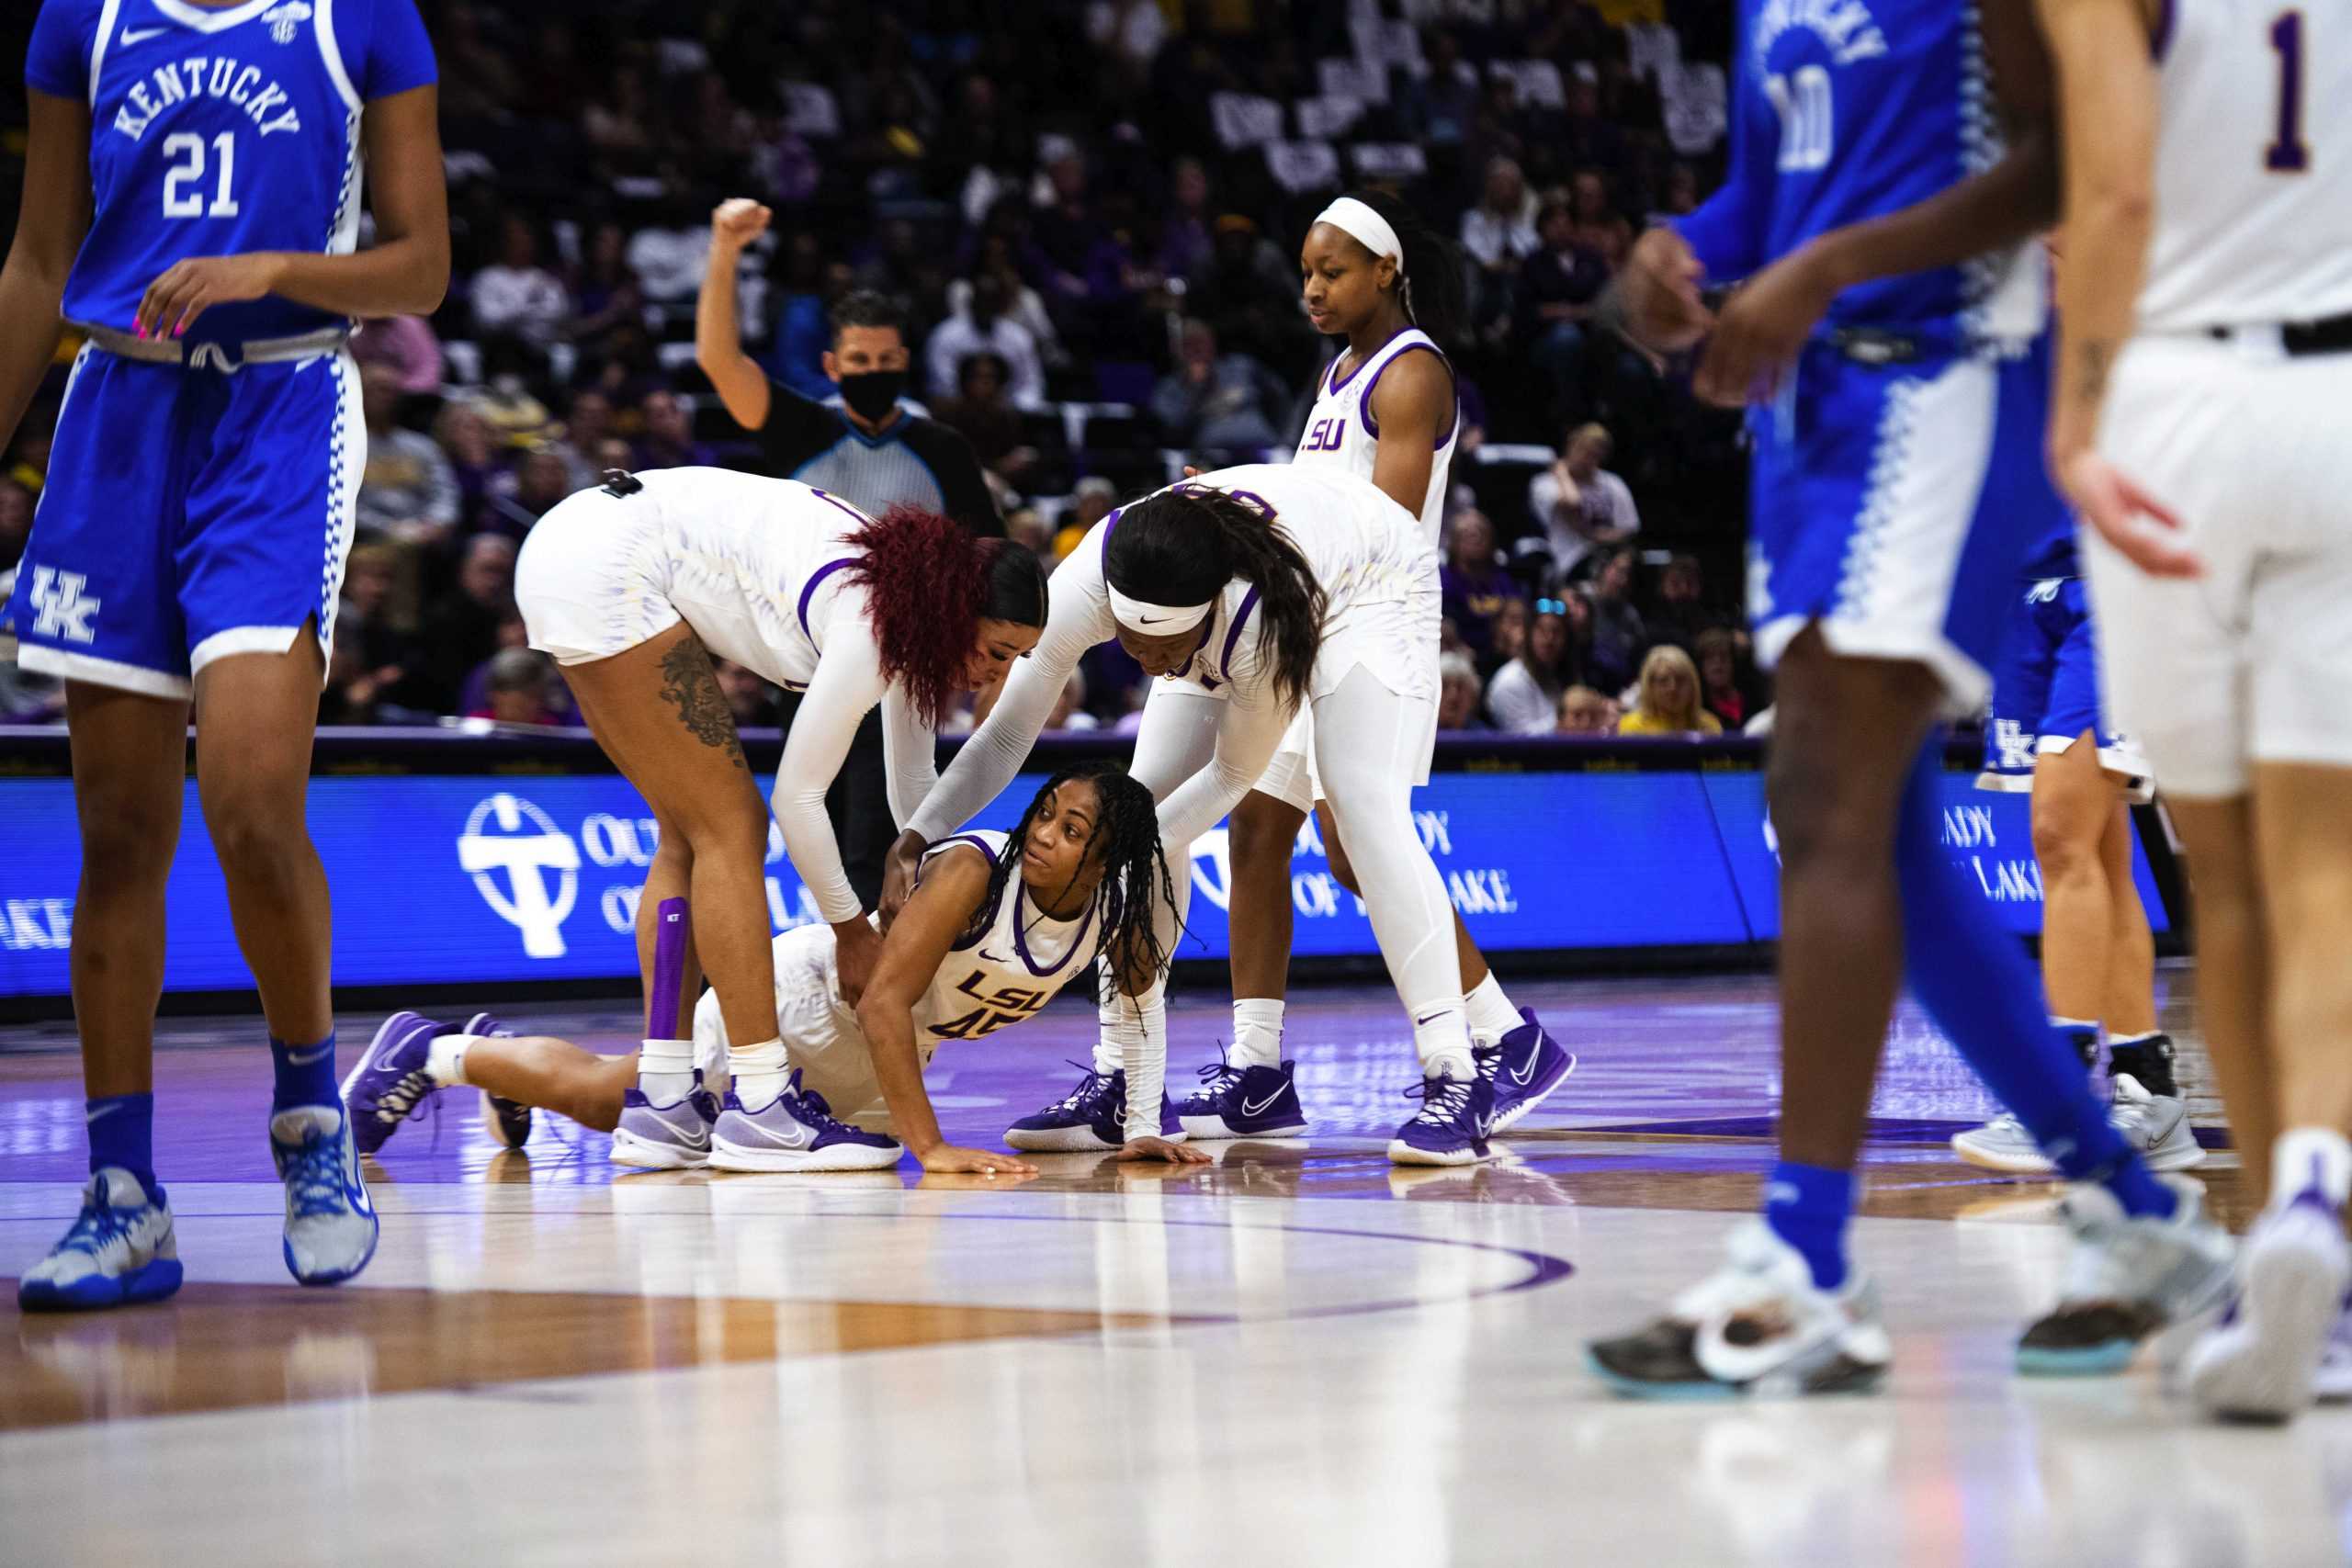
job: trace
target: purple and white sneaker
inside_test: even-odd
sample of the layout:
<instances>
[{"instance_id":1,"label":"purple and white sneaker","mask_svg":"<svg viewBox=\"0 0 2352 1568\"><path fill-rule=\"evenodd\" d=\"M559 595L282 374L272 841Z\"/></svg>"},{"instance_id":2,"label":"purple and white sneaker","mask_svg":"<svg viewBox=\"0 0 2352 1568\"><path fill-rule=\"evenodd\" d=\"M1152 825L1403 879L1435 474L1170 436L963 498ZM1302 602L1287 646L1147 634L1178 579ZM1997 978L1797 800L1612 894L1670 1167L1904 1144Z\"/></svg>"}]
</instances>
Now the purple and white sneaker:
<instances>
[{"instance_id":1,"label":"purple and white sneaker","mask_svg":"<svg viewBox=\"0 0 2352 1568\"><path fill-rule=\"evenodd\" d=\"M1549 1097L1574 1071L1577 1059L1552 1039L1531 1010L1521 1009L1523 1026L1507 1032L1491 1047L1473 1050L1480 1076L1492 1086L1494 1098L1491 1134L1499 1134L1515 1124Z\"/></svg>"},{"instance_id":2,"label":"purple and white sneaker","mask_svg":"<svg viewBox=\"0 0 2352 1568\"><path fill-rule=\"evenodd\" d=\"M639 1087L633 1085L624 1091L623 1110L613 1134L608 1158L616 1165L647 1169L697 1169L710 1163L712 1131L721 1113L718 1100L703 1088L703 1073L696 1069L690 1091L676 1102L655 1107Z\"/></svg>"},{"instance_id":3,"label":"purple and white sneaker","mask_svg":"<svg viewBox=\"0 0 2352 1568\"><path fill-rule=\"evenodd\" d=\"M748 1110L731 1089L712 1132L709 1165L714 1169L757 1172L872 1170L895 1167L904 1151L897 1139L835 1121L821 1093L801 1090L801 1071L794 1068L778 1098L757 1111Z\"/></svg>"},{"instance_id":4,"label":"purple and white sneaker","mask_svg":"<svg viewBox=\"0 0 2352 1568\"><path fill-rule=\"evenodd\" d=\"M1078 1086L1065 1099L1013 1123L1004 1135L1008 1146L1029 1152L1096 1152L1124 1148L1127 1099L1125 1069L1105 1074L1088 1068ZM1160 1109L1160 1136L1168 1141L1181 1141L1187 1135L1184 1126L1163 1091Z\"/></svg>"},{"instance_id":5,"label":"purple and white sneaker","mask_svg":"<svg viewBox=\"0 0 2352 1568\"><path fill-rule=\"evenodd\" d=\"M1224 1059L1199 1071L1204 1086L1176 1106L1176 1114L1185 1133L1194 1140L1214 1141L1257 1137L1278 1137L1306 1132L1307 1125L1295 1086L1295 1062L1285 1061L1275 1066L1259 1065L1238 1066Z\"/></svg>"},{"instance_id":6,"label":"purple and white sneaker","mask_svg":"<svg viewBox=\"0 0 2352 1568\"><path fill-rule=\"evenodd\" d=\"M1400 1127L1388 1147L1389 1157L1396 1164L1452 1166L1479 1163L1497 1157L1489 1143L1495 1097L1494 1087L1479 1076L1465 1080L1433 1076L1407 1094L1422 1100L1422 1110Z\"/></svg>"},{"instance_id":7,"label":"purple and white sneaker","mask_svg":"<svg viewBox=\"0 0 2352 1568\"><path fill-rule=\"evenodd\" d=\"M451 1032L452 1026L436 1023L413 1011L398 1011L387 1018L342 1084L341 1092L357 1149L362 1154L375 1155L404 1121L413 1116L438 1088L426 1072L430 1042L438 1035Z\"/></svg>"},{"instance_id":8,"label":"purple and white sneaker","mask_svg":"<svg viewBox=\"0 0 2352 1568\"><path fill-rule=\"evenodd\" d=\"M482 1092L481 1124L494 1142L506 1148L520 1149L527 1141L534 1126L532 1107L486 1092ZM484 1012L472 1015L461 1032L469 1036L511 1037L512 1032L492 1015Z\"/></svg>"},{"instance_id":9,"label":"purple and white sneaker","mask_svg":"<svg viewBox=\"0 0 2352 1568\"><path fill-rule=\"evenodd\" d=\"M2335 1205L2318 1190L2307 1190L2284 1205L2276 1206L2259 1217L2243 1246L2237 1294L2222 1320L2198 1340L2182 1361L2182 1376L2192 1400L2208 1415L2234 1420L2284 1422L2312 1404L2317 1393L2317 1376L2352 1280L2352 1257Z\"/></svg>"}]
</instances>

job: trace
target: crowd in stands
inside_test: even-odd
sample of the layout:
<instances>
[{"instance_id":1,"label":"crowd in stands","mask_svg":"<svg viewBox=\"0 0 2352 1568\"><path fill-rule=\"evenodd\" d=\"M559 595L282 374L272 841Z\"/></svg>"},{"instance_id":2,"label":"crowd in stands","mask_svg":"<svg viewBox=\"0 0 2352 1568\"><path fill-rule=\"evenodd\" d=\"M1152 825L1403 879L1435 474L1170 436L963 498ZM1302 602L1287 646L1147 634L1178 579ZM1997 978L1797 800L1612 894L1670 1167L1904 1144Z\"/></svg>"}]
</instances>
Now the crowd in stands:
<instances>
[{"instance_id":1,"label":"crowd in stands","mask_svg":"<svg viewBox=\"0 0 2352 1568\"><path fill-rule=\"evenodd\" d=\"M760 462L695 365L692 321L718 200L749 195L776 212L737 279L744 344L775 381L824 399L830 310L854 289L880 294L911 326L910 398L971 442L1010 533L1052 562L1118 501L1198 466L1288 452L1334 343L1313 334L1299 306L1295 247L1313 214L1340 189L1374 183L1400 192L1459 242L1472 319L1450 350L1464 407L1444 541L1446 728L1518 733L1736 733L1769 705L1738 614L1745 498L1737 419L1693 401L1682 369L1648 363L1588 318L1642 226L1691 208L1721 174L1725 8L1648 0L1374 0L1314 6L1269 0L936 0L887 6L815 0L782 6L598 0L566 6L422 0L438 54L456 263L448 299L433 317L366 321L355 339L370 441L322 718L334 724L576 721L554 668L526 647L510 592L516 545L549 508L606 469ZM62 368L0 463L0 583L14 566L41 484ZM1089 662L1057 716L1071 728L1132 728L1142 675L1113 648ZM57 689L0 663L0 722L53 718ZM776 696L745 671L723 672L741 722L773 722Z\"/></svg>"}]
</instances>

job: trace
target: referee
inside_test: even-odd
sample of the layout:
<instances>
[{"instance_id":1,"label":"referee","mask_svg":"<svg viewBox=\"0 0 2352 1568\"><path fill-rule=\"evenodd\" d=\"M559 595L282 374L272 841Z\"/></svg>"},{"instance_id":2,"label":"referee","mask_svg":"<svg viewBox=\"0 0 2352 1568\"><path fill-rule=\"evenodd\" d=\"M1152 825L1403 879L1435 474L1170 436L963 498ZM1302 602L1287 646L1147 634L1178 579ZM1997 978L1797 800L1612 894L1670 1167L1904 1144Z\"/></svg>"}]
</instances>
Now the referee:
<instances>
[{"instance_id":1,"label":"referee","mask_svg":"<svg viewBox=\"0 0 2352 1568\"><path fill-rule=\"evenodd\" d=\"M898 406L910 359L903 321L888 301L873 292L850 293L831 311L832 342L822 367L842 391L843 408L818 403L771 379L741 349L736 310L737 275L741 250L768 228L771 209L749 199L734 197L714 210L712 246L696 305L696 358L730 415L758 440L768 472L823 488L873 515L903 502L952 517L976 535L1002 536L1004 531L972 448L959 433ZM886 852L899 831L888 810L879 711L868 713L827 799L849 878L866 908L878 908ZM786 694L784 722L788 726L799 697Z\"/></svg>"}]
</instances>

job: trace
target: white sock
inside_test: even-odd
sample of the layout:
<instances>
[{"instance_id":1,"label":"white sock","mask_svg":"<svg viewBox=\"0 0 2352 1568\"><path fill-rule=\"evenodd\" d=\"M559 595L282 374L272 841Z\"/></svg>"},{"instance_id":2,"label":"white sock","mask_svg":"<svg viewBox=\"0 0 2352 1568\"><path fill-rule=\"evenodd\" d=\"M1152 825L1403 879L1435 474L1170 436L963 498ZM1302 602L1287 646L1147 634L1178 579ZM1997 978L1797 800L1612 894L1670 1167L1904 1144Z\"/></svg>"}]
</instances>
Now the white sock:
<instances>
[{"instance_id":1,"label":"white sock","mask_svg":"<svg viewBox=\"0 0 2352 1568\"><path fill-rule=\"evenodd\" d=\"M2283 1207L2309 1190L2316 1189L2333 1207L2342 1208L2352 1195L2352 1146L2342 1134L2324 1127L2305 1126L2290 1129L2281 1134L2274 1146L2271 1206Z\"/></svg>"},{"instance_id":2,"label":"white sock","mask_svg":"<svg viewBox=\"0 0 2352 1568\"><path fill-rule=\"evenodd\" d=\"M1426 1076L1467 1081L1476 1074L1464 1004L1458 1000L1415 1006L1408 1010L1414 1021L1415 1045Z\"/></svg>"},{"instance_id":3,"label":"white sock","mask_svg":"<svg viewBox=\"0 0 2352 1568\"><path fill-rule=\"evenodd\" d=\"M639 1088L650 1102L659 1106L673 1105L685 1097L693 1089L693 1043L691 1040L646 1039L641 1042L638 1072Z\"/></svg>"},{"instance_id":4,"label":"white sock","mask_svg":"<svg viewBox=\"0 0 2352 1568\"><path fill-rule=\"evenodd\" d=\"M465 1085L468 1081L464 1075L463 1064L467 1050L481 1037L460 1033L437 1036L430 1043L425 1068L428 1077L439 1087L447 1088Z\"/></svg>"},{"instance_id":5,"label":"white sock","mask_svg":"<svg viewBox=\"0 0 2352 1568\"><path fill-rule=\"evenodd\" d=\"M1278 998L1237 998L1232 1004L1234 1024L1232 1041L1227 1057L1228 1064L1236 1067L1280 1066L1283 1033L1284 1000Z\"/></svg>"},{"instance_id":6,"label":"white sock","mask_svg":"<svg viewBox=\"0 0 2352 1568\"><path fill-rule=\"evenodd\" d=\"M1481 1048L1491 1047L1506 1034L1523 1026L1524 1021L1504 991L1491 969L1486 978L1465 994L1464 1000L1470 1032L1475 1044Z\"/></svg>"}]
</instances>

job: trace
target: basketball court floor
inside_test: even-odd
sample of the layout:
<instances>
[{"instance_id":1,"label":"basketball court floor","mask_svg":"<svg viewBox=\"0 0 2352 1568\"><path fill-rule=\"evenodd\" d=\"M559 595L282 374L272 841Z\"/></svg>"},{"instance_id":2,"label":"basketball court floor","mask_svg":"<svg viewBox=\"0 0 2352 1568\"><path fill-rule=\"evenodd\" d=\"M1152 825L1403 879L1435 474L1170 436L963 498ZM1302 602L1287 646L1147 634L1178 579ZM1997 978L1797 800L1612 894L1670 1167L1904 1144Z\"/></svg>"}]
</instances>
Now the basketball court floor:
<instances>
[{"instance_id":1,"label":"basketball court floor","mask_svg":"<svg viewBox=\"0 0 2352 1568\"><path fill-rule=\"evenodd\" d=\"M2010 1337L2049 1297L2064 1249L2047 1186L1990 1179L1952 1160L1944 1139L1988 1109L1973 1079L1915 1012L1900 1021L1877 1106L1859 1256L1883 1284L1898 1353L1888 1393L1814 1403L1627 1404L1582 1369L1582 1338L1631 1324L1705 1271L1767 1163L1775 1075L1770 983L1736 977L1519 985L1582 1065L1487 1168L1398 1170L1383 1153L1415 1075L1407 1032L1385 988L1302 991L1289 1013L1312 1137L1217 1146L1215 1166L1191 1169L1048 1156L1037 1179L619 1173L600 1137L544 1115L526 1151L495 1149L466 1089L394 1137L370 1172L385 1230L370 1271L340 1291L299 1290L279 1261L280 1200L262 1134L270 1076L250 1024L171 1022L158 1063L158 1164L175 1203L188 1284L174 1302L103 1316L23 1317L0 1295L0 1563L1368 1563L2277 1565L2344 1561L2352 1537L2352 1415L2322 1411L2289 1430L2217 1429L2186 1418L2147 1366L2118 1380L2031 1383L2008 1375ZM62 1231L83 1176L81 1100L68 1029L0 1034L0 1276L12 1276ZM1033 1026L942 1054L931 1083L951 1138L992 1145L1007 1122L1066 1090L1093 1030L1090 1008L1058 1003ZM1220 997L1195 986L1174 1016L1171 1073L1211 1058L1227 1019ZM513 1022L618 1050L635 1027L625 1012L519 1008ZM2182 1066L2200 1122L2217 1120L2204 1061L2191 1047ZM2218 1149L2199 1173L2233 1211L2234 1165ZM2186 1026L2187 971L2171 970L2167 1020ZM377 1020L343 1020L348 1054Z\"/></svg>"}]
</instances>

